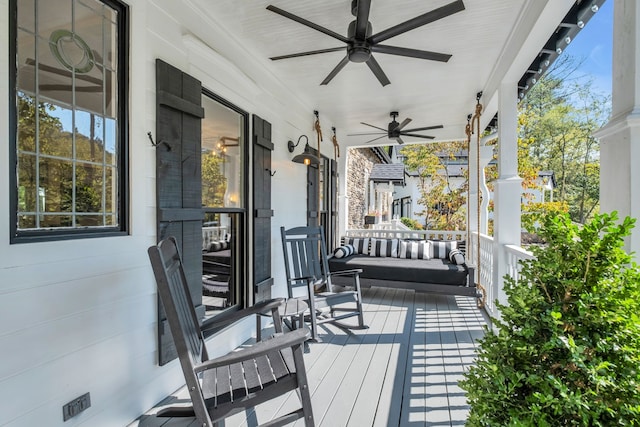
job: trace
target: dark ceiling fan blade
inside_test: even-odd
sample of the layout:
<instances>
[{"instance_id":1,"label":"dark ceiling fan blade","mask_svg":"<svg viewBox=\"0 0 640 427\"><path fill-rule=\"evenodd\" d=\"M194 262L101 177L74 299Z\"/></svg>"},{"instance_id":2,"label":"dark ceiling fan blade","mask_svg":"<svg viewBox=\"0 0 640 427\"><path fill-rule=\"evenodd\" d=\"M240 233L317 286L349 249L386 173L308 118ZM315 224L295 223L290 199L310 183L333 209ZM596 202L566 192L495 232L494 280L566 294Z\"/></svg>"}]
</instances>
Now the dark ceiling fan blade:
<instances>
[{"instance_id":1,"label":"dark ceiling fan blade","mask_svg":"<svg viewBox=\"0 0 640 427\"><path fill-rule=\"evenodd\" d=\"M451 3L404 22L373 35L368 39L371 44L376 44L393 37L406 32L446 17L466 9L462 0L457 0Z\"/></svg>"},{"instance_id":2,"label":"dark ceiling fan blade","mask_svg":"<svg viewBox=\"0 0 640 427\"><path fill-rule=\"evenodd\" d=\"M279 56L269 58L272 60L277 60L286 59L305 56L326 53L340 51L344 51L345 47L335 47L337 48L319 49L321 50L310 51L298 53Z\"/></svg>"},{"instance_id":3,"label":"dark ceiling fan blade","mask_svg":"<svg viewBox=\"0 0 640 427\"><path fill-rule=\"evenodd\" d=\"M283 10L272 5L268 5L266 9L311 28L316 30L341 41L345 43L349 43L349 39L339 34L321 26Z\"/></svg>"},{"instance_id":4,"label":"dark ceiling fan blade","mask_svg":"<svg viewBox=\"0 0 640 427\"><path fill-rule=\"evenodd\" d=\"M404 143L404 141L400 138L402 137L396 137L395 139L399 145L405 144Z\"/></svg>"},{"instance_id":5,"label":"dark ceiling fan blade","mask_svg":"<svg viewBox=\"0 0 640 427\"><path fill-rule=\"evenodd\" d=\"M347 55L345 55L345 56L338 64L321 83L321 85L327 85L338 73L340 71L344 68L349 61L349 59Z\"/></svg>"},{"instance_id":6,"label":"dark ceiling fan blade","mask_svg":"<svg viewBox=\"0 0 640 427\"><path fill-rule=\"evenodd\" d=\"M357 10L355 30L355 39L360 40L364 40L367 35L368 21L370 10L370 0L357 0Z\"/></svg>"},{"instance_id":7,"label":"dark ceiling fan blade","mask_svg":"<svg viewBox=\"0 0 640 427\"><path fill-rule=\"evenodd\" d=\"M386 45L371 45L371 51L379 53L410 57L421 59L438 61L443 62L447 62L453 56L450 54L445 54L436 52L420 50Z\"/></svg>"},{"instance_id":8,"label":"dark ceiling fan blade","mask_svg":"<svg viewBox=\"0 0 640 427\"><path fill-rule=\"evenodd\" d=\"M404 130L404 132L413 132L427 130L439 129L443 128L443 125L433 125L435 126L430 126L417 128L409 129Z\"/></svg>"},{"instance_id":9,"label":"dark ceiling fan blade","mask_svg":"<svg viewBox=\"0 0 640 427\"><path fill-rule=\"evenodd\" d=\"M364 122L360 122L361 124L378 129L384 132L385 133L387 133L387 129L386 129L369 124Z\"/></svg>"},{"instance_id":10,"label":"dark ceiling fan blade","mask_svg":"<svg viewBox=\"0 0 640 427\"><path fill-rule=\"evenodd\" d=\"M401 132L401 135L411 137L426 139L433 139L436 137L432 136L423 135L415 134L411 133Z\"/></svg>"},{"instance_id":11,"label":"dark ceiling fan blade","mask_svg":"<svg viewBox=\"0 0 640 427\"><path fill-rule=\"evenodd\" d=\"M381 134L387 135L387 134L386 130L385 132L369 132L363 133L349 134L346 136L355 136L372 135L383 135Z\"/></svg>"},{"instance_id":12,"label":"dark ceiling fan blade","mask_svg":"<svg viewBox=\"0 0 640 427\"><path fill-rule=\"evenodd\" d=\"M386 137L387 136L386 134L377 138L375 138L371 140L364 142L367 143L373 142L375 141Z\"/></svg>"},{"instance_id":13,"label":"dark ceiling fan blade","mask_svg":"<svg viewBox=\"0 0 640 427\"><path fill-rule=\"evenodd\" d=\"M402 130L402 128L403 128L413 120L409 118L406 118L406 119L402 121L399 125L400 126L395 127L394 130Z\"/></svg>"},{"instance_id":14,"label":"dark ceiling fan blade","mask_svg":"<svg viewBox=\"0 0 640 427\"><path fill-rule=\"evenodd\" d=\"M390 82L378 63L372 55L366 62L366 63L379 81L383 87L391 83Z\"/></svg>"}]
</instances>

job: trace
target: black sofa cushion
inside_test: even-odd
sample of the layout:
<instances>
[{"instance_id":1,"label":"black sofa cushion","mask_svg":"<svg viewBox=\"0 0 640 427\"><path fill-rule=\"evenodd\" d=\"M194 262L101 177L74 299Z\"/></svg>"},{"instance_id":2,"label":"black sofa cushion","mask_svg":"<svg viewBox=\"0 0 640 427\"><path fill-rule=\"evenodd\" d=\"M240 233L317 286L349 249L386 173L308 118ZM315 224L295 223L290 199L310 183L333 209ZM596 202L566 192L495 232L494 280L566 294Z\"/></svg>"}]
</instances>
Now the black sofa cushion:
<instances>
[{"instance_id":1,"label":"black sofa cushion","mask_svg":"<svg viewBox=\"0 0 640 427\"><path fill-rule=\"evenodd\" d=\"M334 257L329 259L329 269L333 272L358 268L364 270L359 276L364 279L368 278L373 279L407 282L430 283L460 286L465 286L467 282L467 269L465 265L454 265L449 260L439 259L412 259L371 257L366 255L354 255L349 257L338 259Z\"/></svg>"}]
</instances>

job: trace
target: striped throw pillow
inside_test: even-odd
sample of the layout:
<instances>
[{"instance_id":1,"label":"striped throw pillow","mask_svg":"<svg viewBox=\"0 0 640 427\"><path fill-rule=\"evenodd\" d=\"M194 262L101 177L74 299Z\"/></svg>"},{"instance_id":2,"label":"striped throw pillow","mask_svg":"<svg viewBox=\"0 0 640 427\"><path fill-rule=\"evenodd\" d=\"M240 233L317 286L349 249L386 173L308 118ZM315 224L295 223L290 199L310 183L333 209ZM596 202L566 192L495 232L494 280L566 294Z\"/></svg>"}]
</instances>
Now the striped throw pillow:
<instances>
[{"instance_id":1,"label":"striped throw pillow","mask_svg":"<svg viewBox=\"0 0 640 427\"><path fill-rule=\"evenodd\" d=\"M454 249L450 251L449 255L449 259L452 263L457 265L461 265L465 263L465 259L463 253L458 249Z\"/></svg>"},{"instance_id":2,"label":"striped throw pillow","mask_svg":"<svg viewBox=\"0 0 640 427\"><path fill-rule=\"evenodd\" d=\"M431 243L432 252L431 254L432 258L443 259L449 259L449 254L453 249L457 249L457 241L430 241Z\"/></svg>"},{"instance_id":3,"label":"striped throw pillow","mask_svg":"<svg viewBox=\"0 0 640 427\"><path fill-rule=\"evenodd\" d=\"M431 246L429 241L400 241L399 248L399 258L416 259L431 259Z\"/></svg>"},{"instance_id":4,"label":"striped throw pillow","mask_svg":"<svg viewBox=\"0 0 640 427\"><path fill-rule=\"evenodd\" d=\"M399 239L380 239L372 238L370 242L370 248L369 255L376 257L392 257L397 258L398 256Z\"/></svg>"},{"instance_id":5,"label":"striped throw pillow","mask_svg":"<svg viewBox=\"0 0 640 427\"><path fill-rule=\"evenodd\" d=\"M207 249L208 252L216 252L224 250L229 248L229 243L225 241L215 241L210 243Z\"/></svg>"},{"instance_id":6,"label":"striped throw pillow","mask_svg":"<svg viewBox=\"0 0 640 427\"><path fill-rule=\"evenodd\" d=\"M337 258L344 258L353 255L355 251L355 249L353 245L342 245L334 250L334 257Z\"/></svg>"},{"instance_id":7,"label":"striped throw pillow","mask_svg":"<svg viewBox=\"0 0 640 427\"><path fill-rule=\"evenodd\" d=\"M365 254L365 255L369 254L369 244L370 238L358 238L346 237L343 242L343 245L353 245L356 254Z\"/></svg>"}]
</instances>

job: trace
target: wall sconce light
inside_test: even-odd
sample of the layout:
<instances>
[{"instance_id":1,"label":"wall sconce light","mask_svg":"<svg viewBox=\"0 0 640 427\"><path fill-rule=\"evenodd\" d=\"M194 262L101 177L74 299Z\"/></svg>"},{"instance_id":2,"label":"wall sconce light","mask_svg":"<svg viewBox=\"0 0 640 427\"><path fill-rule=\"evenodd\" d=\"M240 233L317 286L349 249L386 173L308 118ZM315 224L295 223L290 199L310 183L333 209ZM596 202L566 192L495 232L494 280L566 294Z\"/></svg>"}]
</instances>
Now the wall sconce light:
<instances>
[{"instance_id":1,"label":"wall sconce light","mask_svg":"<svg viewBox=\"0 0 640 427\"><path fill-rule=\"evenodd\" d=\"M292 161L296 163L300 163L305 165L316 164L320 164L318 157L310 153L310 147L308 141L308 137L305 135L301 135L298 140L294 145L293 141L289 140L287 145L290 153L292 153L299 144L301 139L304 137L306 141L305 147L303 153L295 156Z\"/></svg>"}]
</instances>

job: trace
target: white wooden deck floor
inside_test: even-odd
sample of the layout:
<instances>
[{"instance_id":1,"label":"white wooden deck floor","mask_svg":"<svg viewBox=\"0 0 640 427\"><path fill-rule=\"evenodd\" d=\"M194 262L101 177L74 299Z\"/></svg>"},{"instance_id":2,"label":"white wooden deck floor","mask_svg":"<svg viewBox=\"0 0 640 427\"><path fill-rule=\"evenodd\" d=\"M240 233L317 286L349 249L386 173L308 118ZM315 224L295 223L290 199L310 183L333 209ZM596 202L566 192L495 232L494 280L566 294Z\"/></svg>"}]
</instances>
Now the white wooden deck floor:
<instances>
[{"instance_id":1,"label":"white wooden deck floor","mask_svg":"<svg viewBox=\"0 0 640 427\"><path fill-rule=\"evenodd\" d=\"M456 385L466 369L473 363L477 339L482 337L485 318L472 298L421 294L411 291L382 288L364 289L365 319L370 329L346 331L331 325L320 325L321 343L310 343L310 352L304 356L311 390L316 426L336 427L341 426L464 426L468 410L463 390ZM256 419L262 423L281 413L300 407L296 393L291 393L257 407L255 414L239 414L226 420L225 426L252 426ZM194 418L155 418L156 406L129 427L196 427ZM161 403L189 397L183 388ZM294 426L303 426L298 421Z\"/></svg>"}]
</instances>

